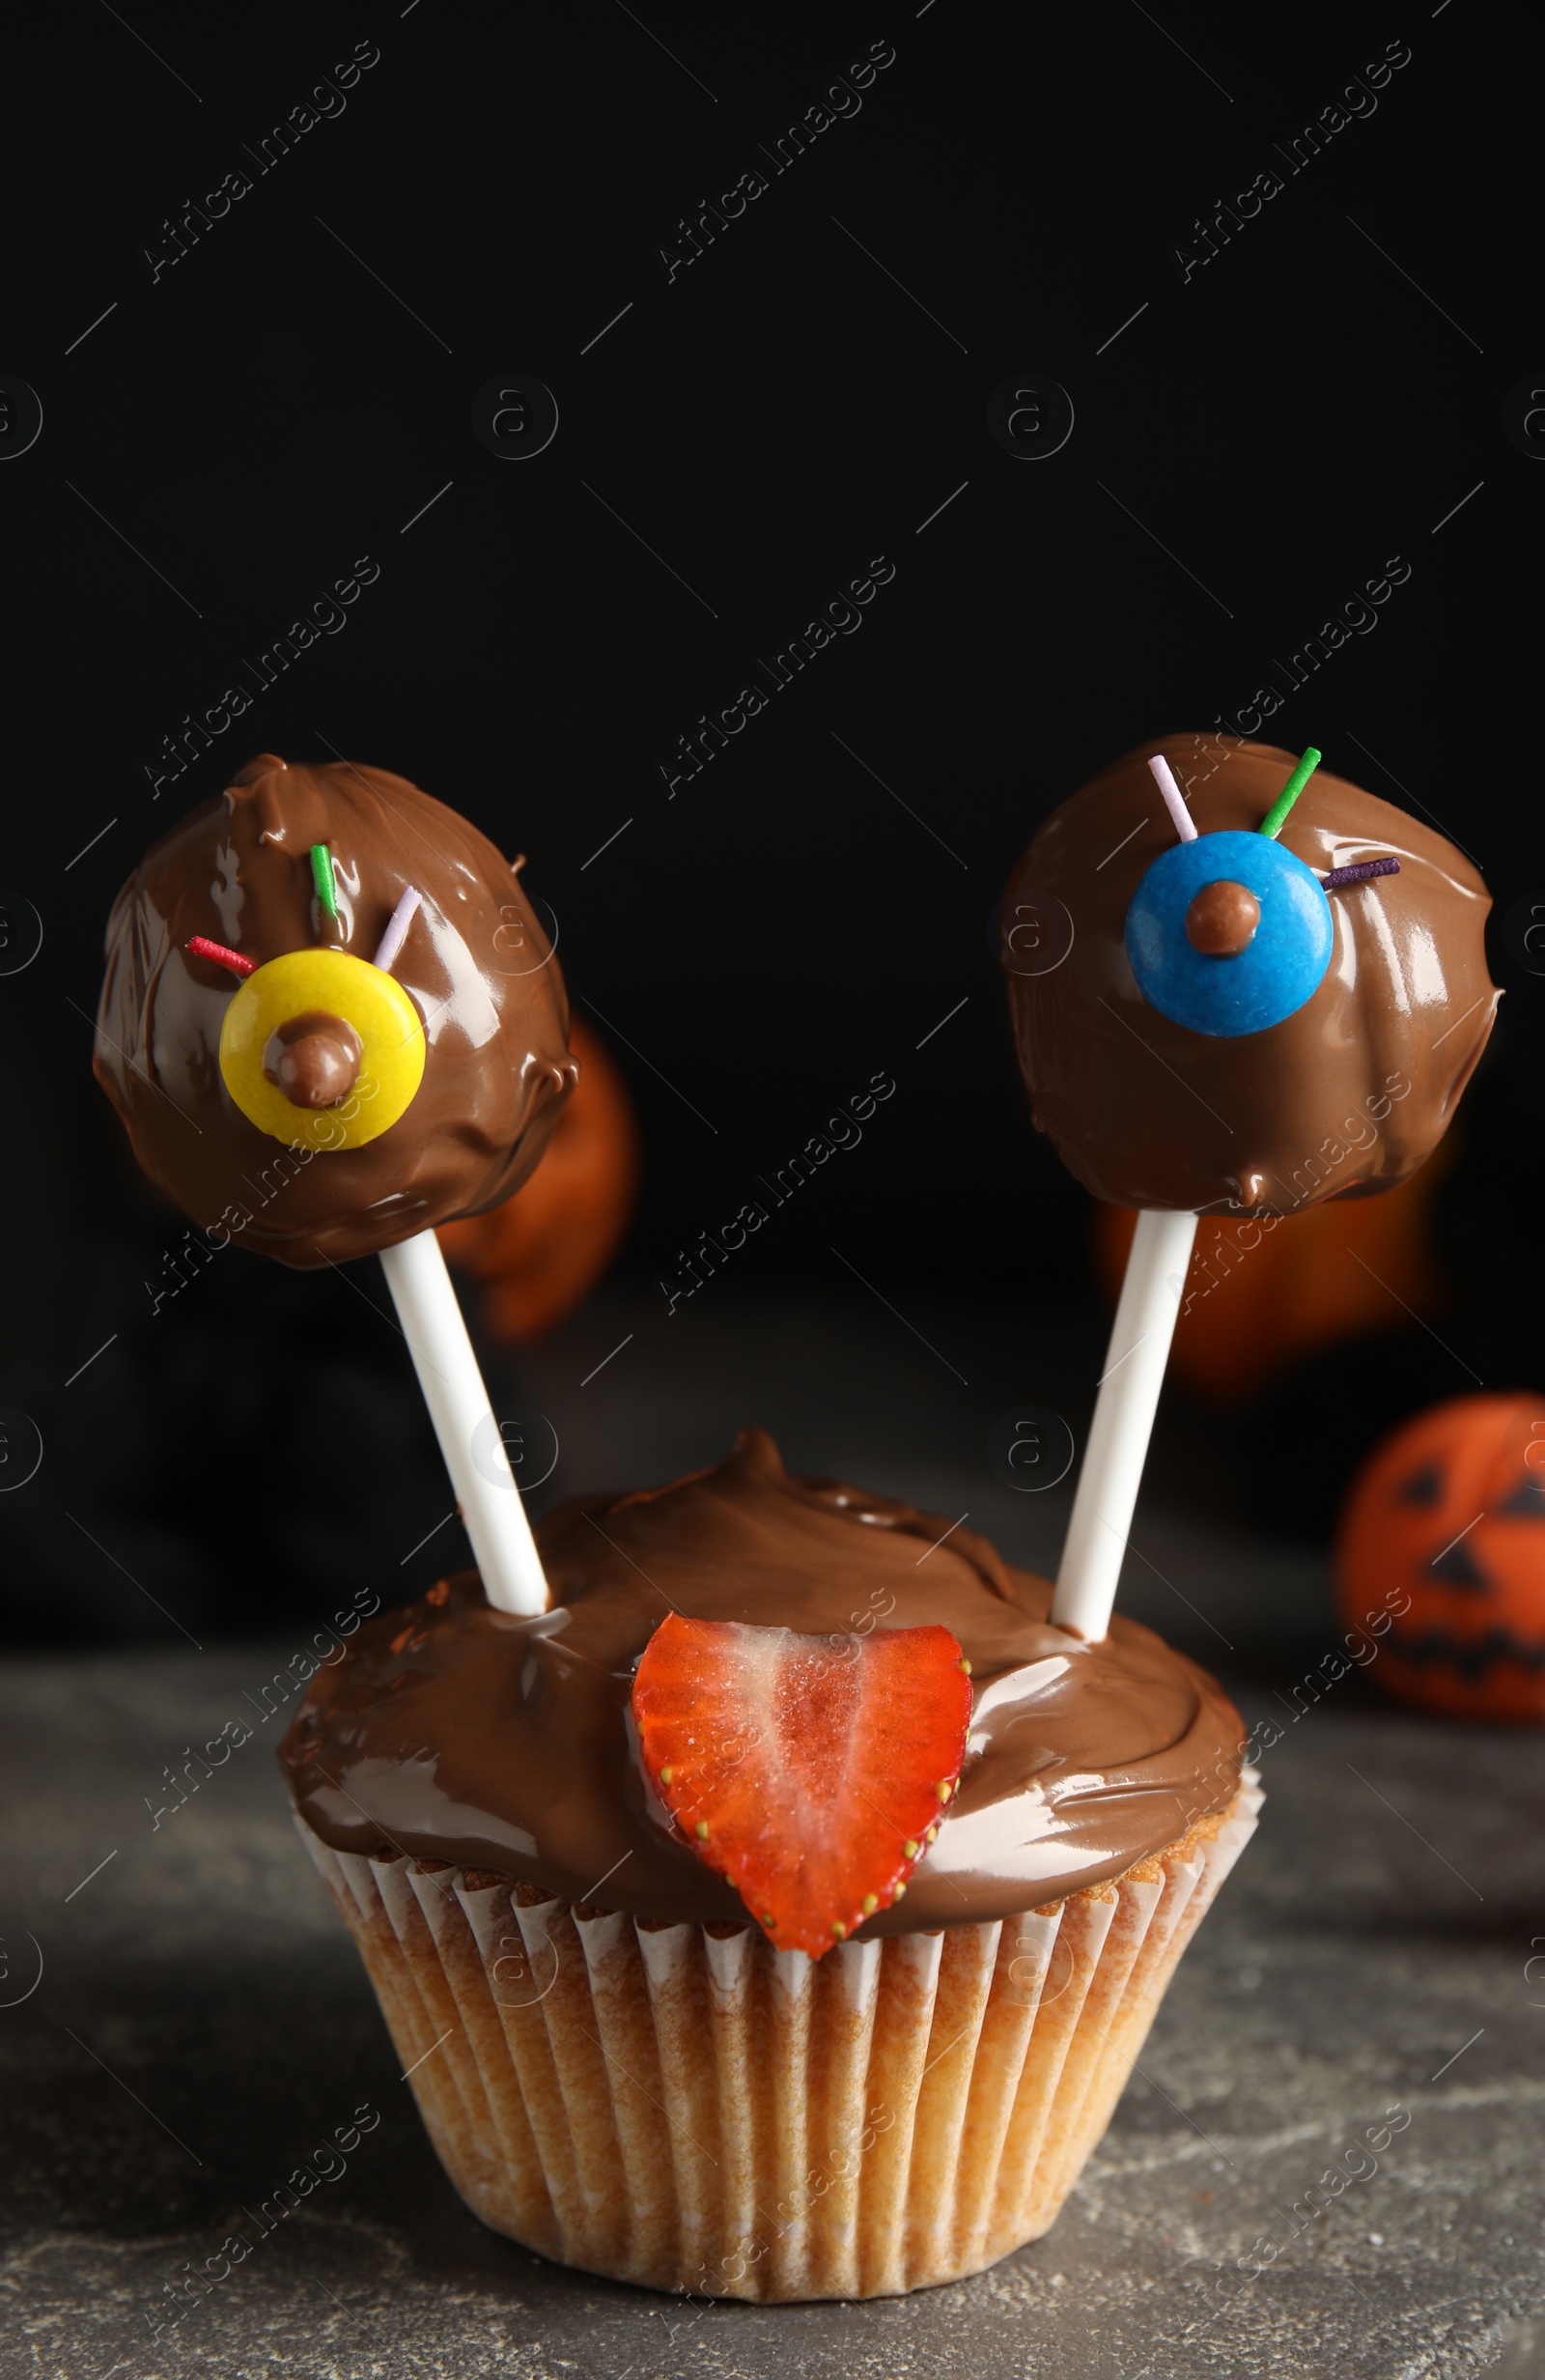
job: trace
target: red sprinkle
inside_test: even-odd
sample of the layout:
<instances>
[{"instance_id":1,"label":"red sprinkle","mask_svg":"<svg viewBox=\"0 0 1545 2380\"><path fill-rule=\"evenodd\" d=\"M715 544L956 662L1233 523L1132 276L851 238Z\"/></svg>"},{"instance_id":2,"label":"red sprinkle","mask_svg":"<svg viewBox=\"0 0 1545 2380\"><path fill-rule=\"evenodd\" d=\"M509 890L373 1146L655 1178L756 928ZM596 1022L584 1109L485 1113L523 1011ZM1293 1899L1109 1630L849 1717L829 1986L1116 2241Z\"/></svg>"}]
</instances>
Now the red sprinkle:
<instances>
[{"instance_id":1,"label":"red sprinkle","mask_svg":"<svg viewBox=\"0 0 1545 2380\"><path fill-rule=\"evenodd\" d=\"M188 952L197 957L224 966L242 978L254 973L257 962L204 936L193 936L185 946Z\"/></svg>"}]
</instances>

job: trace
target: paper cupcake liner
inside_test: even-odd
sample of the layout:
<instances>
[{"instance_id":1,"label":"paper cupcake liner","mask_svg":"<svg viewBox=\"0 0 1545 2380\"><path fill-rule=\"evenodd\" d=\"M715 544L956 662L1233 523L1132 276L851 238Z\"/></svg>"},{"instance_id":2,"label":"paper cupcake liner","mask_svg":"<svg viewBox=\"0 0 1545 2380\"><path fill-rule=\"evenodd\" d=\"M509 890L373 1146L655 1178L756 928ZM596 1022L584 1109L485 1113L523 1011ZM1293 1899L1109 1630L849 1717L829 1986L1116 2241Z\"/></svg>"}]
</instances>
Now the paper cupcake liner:
<instances>
[{"instance_id":1,"label":"paper cupcake liner","mask_svg":"<svg viewBox=\"0 0 1545 2380\"><path fill-rule=\"evenodd\" d=\"M897 2293L976 2273L1048 2229L1109 2121L1180 1954L1253 1829L1262 1798L1249 1770L1229 1810L1117 1880L1016 1918L839 1945L820 1961L772 1948L753 1926L660 1927L440 1863L336 1853L296 1824L358 1946L436 2152L462 2198L489 2225L565 2264L660 2289L753 2300L853 2299Z\"/></svg>"}]
</instances>

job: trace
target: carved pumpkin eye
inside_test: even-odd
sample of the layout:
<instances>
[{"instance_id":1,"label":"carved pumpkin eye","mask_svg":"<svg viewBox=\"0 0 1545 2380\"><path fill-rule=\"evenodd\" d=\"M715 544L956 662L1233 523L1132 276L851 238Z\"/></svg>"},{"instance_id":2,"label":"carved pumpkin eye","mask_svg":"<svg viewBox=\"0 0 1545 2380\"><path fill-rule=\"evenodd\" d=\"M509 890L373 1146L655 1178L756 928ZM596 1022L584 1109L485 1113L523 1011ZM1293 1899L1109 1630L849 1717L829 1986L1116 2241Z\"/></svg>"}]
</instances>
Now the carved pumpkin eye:
<instances>
[{"instance_id":1,"label":"carved pumpkin eye","mask_svg":"<svg viewBox=\"0 0 1545 2380\"><path fill-rule=\"evenodd\" d=\"M291 1146L303 1145L320 1151L359 1147L378 1137L403 1115L420 1087L425 1067L425 1036L418 1011L403 987L385 971L340 950L314 948L283 953L246 976L229 1004L222 1026L219 1058L222 1078L233 1101L259 1129Z\"/></svg>"}]
</instances>

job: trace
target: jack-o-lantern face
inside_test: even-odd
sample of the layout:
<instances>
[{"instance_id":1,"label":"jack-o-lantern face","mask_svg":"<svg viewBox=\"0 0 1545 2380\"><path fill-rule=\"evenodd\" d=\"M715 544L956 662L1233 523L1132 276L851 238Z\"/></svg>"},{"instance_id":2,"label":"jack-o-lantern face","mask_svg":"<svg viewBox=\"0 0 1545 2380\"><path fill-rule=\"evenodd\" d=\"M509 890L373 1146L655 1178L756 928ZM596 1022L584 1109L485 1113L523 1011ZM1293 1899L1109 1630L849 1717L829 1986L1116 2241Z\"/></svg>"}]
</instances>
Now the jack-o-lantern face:
<instances>
[{"instance_id":1,"label":"jack-o-lantern face","mask_svg":"<svg viewBox=\"0 0 1545 2380\"><path fill-rule=\"evenodd\" d=\"M1387 1608L1396 1614L1370 1667L1385 1688L1402 1700L1456 1714L1545 1723L1545 1399L1477 1395L1447 1402L1399 1429L1374 1453L1354 1483L1343 1514L1336 1557L1338 1601L1347 1626L1364 1628L1370 1611Z\"/></svg>"}]
</instances>

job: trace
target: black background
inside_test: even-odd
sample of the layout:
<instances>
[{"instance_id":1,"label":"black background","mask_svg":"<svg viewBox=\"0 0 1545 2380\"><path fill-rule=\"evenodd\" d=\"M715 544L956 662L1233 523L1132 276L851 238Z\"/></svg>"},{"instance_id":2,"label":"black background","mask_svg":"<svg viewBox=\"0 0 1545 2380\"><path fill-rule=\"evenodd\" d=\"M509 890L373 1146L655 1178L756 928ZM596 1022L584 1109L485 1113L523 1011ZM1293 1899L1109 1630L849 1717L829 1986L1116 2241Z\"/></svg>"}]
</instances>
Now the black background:
<instances>
[{"instance_id":1,"label":"black background","mask_svg":"<svg viewBox=\"0 0 1545 2380\"><path fill-rule=\"evenodd\" d=\"M891 1299L951 1296L1020 1334L1052 1316L1097 1330L1085 1199L1027 1124L986 928L1000 884L1043 814L1110 758L1152 733L1211 725L1395 555L1411 578L1264 732L1438 821L1480 861L1498 902L1492 971L1508 994L1439 1206L1450 1309L1318 1360L1243 1415L1194 1417L1228 1450L1228 1491L1256 1520L1323 1532L1355 1453L1393 1415L1471 1385L1538 1385L1541 989L1500 923L1540 881L1531 584L1545 476L1503 432L1507 393L1540 372L1531 80L1519 18L1469 6L1259 13L1101 4L1070 13L850 8L783 12L449 12L182 14L149 6L11 29L6 131L13 208L3 368L39 392L42 434L2 469L10 660L2 880L43 918L42 953L0 986L7 1119L0 1398L42 1429L44 1466L0 1512L9 1625L26 1637L163 1629L121 1574L211 1629L397 1562L435 1461L400 1346L340 1285L232 1256L154 1319L144 1284L183 1227L140 1180L88 1066L103 922L139 851L255 751L370 761L414 778L530 862L526 880L555 910L570 990L605 1021L643 1120L646 1190L623 1262L660 1327L660 1274L877 1070L897 1087L870 1132L740 1258L737 1294L852 1296L834 1243ZM671 800L660 768L677 740L881 555L896 569L862 619ZM284 677L154 800L147 761L365 555L380 575ZM1008 456L987 434L992 392L1025 372L1053 376L1073 399L1074 434L1044 462ZM519 372L552 389L559 431L529 462L496 459L472 435L474 394ZM1276 150L1391 43L1411 53L1376 101L1291 179ZM379 51L346 100L261 177L247 149L361 43ZM760 150L875 44L894 59L779 177ZM1287 186L1186 280L1172 260L1195 217L1275 167ZM671 280L658 259L682 216L757 168L772 185ZM256 185L153 281L162 219L238 168Z\"/></svg>"}]
</instances>

